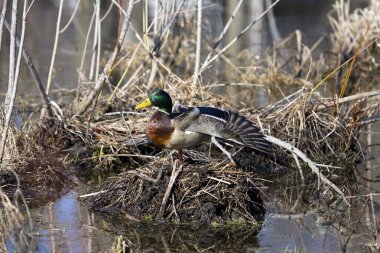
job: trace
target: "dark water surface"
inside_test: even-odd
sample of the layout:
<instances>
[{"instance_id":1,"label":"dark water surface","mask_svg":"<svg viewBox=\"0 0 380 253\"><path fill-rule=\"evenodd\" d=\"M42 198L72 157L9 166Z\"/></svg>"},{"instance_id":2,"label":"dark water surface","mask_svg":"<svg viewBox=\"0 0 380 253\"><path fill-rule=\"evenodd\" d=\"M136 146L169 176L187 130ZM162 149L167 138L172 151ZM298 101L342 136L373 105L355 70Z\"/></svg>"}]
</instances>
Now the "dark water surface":
<instances>
[{"instance_id":1,"label":"dark water surface","mask_svg":"<svg viewBox=\"0 0 380 253\"><path fill-rule=\"evenodd\" d=\"M116 228L98 215L91 212L78 201L78 193L84 188L78 188L69 192L52 204L32 210L37 234L31 241L29 251L34 252L103 252L110 248L116 237L121 233L130 235L132 241L139 237L139 245L135 245L138 250L149 252L180 249L186 251L183 245L188 243L188 249L194 250L194 241L182 241L182 246L178 246L177 240L187 240L181 229L173 229L169 232L152 226L151 231L145 226L126 227L123 231L120 227ZM316 212L289 216L277 208L268 208L268 214L259 233L246 234L244 240L236 240L236 249L228 247L229 252L340 252L342 239L336 228ZM92 1L82 1L79 12L70 28L60 37L58 53L56 59L56 70L54 88L60 88L71 89L75 88L78 77L76 69L79 67L84 40L92 13ZM52 49L58 5L58 1L36 1L31 11L27 31L26 46L44 82L46 82ZM275 10L275 14L278 18L279 28L283 36L297 29L301 29L304 33L307 41L313 44L317 38L327 30L326 13L333 1L289 1L281 2L281 7ZM347 252L360 252L362 244L370 241L371 230L373 225L371 210L363 210L363 219L368 221L359 233L354 234L347 244ZM209 237L201 243L198 250L215 251L223 250L223 243L227 243L233 232L229 231L225 233L207 231ZM365 177L377 180L380 176L380 150L379 146L373 146L371 151L373 160L366 164ZM105 50L114 47L117 19L104 24L103 35ZM21 75L19 94L38 94L25 67ZM379 132L380 128L378 124L363 131L362 139L369 144L380 143L380 135L370 133ZM63 24L67 21L72 12L76 2L66 0L63 15ZM362 184L365 192L380 192L380 184L363 180ZM377 221L379 217L380 196L374 196ZM7 69L3 64L0 68L0 75L3 80L7 80ZM8 241L9 251L14 252L17 247ZM196 231L189 229L188 233L197 239ZM303 9L301 13L287 7L292 6ZM6 57L7 47L3 47L1 57ZM0 88L0 92L6 92L6 85L2 84ZM275 206L268 202L269 207ZM318 6L318 11L314 11Z\"/></svg>"}]
</instances>

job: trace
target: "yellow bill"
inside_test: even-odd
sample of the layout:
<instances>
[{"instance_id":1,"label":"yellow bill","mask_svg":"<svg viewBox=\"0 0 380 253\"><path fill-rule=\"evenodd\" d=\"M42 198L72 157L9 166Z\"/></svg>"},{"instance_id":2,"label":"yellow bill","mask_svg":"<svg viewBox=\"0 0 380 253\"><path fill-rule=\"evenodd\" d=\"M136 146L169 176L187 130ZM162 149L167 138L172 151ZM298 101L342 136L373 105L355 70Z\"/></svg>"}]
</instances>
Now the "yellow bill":
<instances>
[{"instance_id":1,"label":"yellow bill","mask_svg":"<svg viewBox=\"0 0 380 253\"><path fill-rule=\"evenodd\" d=\"M142 109L147 107L151 106L151 102L150 98L149 98L145 100L136 106L136 110Z\"/></svg>"}]
</instances>

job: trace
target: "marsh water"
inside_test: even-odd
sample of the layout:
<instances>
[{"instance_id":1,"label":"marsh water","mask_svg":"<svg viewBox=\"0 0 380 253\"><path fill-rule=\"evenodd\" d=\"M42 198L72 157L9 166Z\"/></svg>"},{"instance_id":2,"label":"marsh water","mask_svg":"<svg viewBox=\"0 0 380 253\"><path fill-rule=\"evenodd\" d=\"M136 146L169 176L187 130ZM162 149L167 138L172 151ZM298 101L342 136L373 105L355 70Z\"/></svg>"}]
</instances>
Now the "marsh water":
<instances>
[{"instance_id":1,"label":"marsh water","mask_svg":"<svg viewBox=\"0 0 380 253\"><path fill-rule=\"evenodd\" d=\"M268 208L266 218L259 232L242 231L213 229L205 231L184 226L165 227L152 224L124 224L93 212L80 203L77 197L85 192L85 186L80 184L53 202L31 210L35 230L28 248L23 250L33 252L103 252L110 248L120 234L127 235L137 252L176 251L180 249L207 251L252 252L340 252L346 239L342 237L336 224L330 222L316 211L290 215L281 209L281 203L266 202ZM56 60L54 89L74 89L78 80L77 69L80 64L84 41L89 21L93 12L93 5L83 0L80 6L80 15L76 15L73 22L65 33L61 34ZM331 8L332 1L284 1L274 9L279 31L282 36L299 28L303 33L307 45L311 45L321 36L325 35L328 28L326 14ZM58 6L58 1L49 1L36 1L30 12L27 33L26 46L44 82L46 82L53 43ZM374 182L362 180L361 185L365 192L379 193L380 184L375 182L380 176L380 146L373 146L370 151L373 159L365 164L359 165L367 178L374 180ZM347 252L361 252L363 243L369 242L373 226L371 210L363 210L363 225L360 231L354 233L346 245ZM106 19L103 28L102 48L106 51L113 48L117 31L117 19L113 20ZM21 96L31 96L38 93L25 67L21 76L18 92ZM364 143L371 144L380 143L379 124L376 124L367 129L363 129L361 139ZM63 20L67 21L72 13L77 1L66 0L63 9ZM21 250L11 237L8 242L9 253ZM380 219L379 212L380 196L374 196L376 219ZM7 81L7 66L0 66L0 76ZM138 15L133 18L133 24L139 29ZM6 92L6 85L0 85L0 93ZM242 233L238 241L233 233ZM269 35L264 32L263 37L270 41ZM355 4L365 4L365 1L359 1ZM5 52L1 57L7 57ZM8 50L3 49L2 53Z\"/></svg>"}]
</instances>

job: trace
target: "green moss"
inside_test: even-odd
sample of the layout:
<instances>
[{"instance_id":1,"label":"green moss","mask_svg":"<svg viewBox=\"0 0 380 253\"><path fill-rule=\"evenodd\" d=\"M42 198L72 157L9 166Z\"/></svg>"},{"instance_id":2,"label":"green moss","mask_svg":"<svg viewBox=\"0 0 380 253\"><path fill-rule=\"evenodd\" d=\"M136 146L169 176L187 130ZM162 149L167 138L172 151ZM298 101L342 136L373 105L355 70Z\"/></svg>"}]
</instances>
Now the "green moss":
<instances>
[{"instance_id":1,"label":"green moss","mask_svg":"<svg viewBox=\"0 0 380 253\"><path fill-rule=\"evenodd\" d=\"M149 214L147 215L142 217L142 221L144 221L148 223L153 223L155 220L153 216L154 215Z\"/></svg>"}]
</instances>

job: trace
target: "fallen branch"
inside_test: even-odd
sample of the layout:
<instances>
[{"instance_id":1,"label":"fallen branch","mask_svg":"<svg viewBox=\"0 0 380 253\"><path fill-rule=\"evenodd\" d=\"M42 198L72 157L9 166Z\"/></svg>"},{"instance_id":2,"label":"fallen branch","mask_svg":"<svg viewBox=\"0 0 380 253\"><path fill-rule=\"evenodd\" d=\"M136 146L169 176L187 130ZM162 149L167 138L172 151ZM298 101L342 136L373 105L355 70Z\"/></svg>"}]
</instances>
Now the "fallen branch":
<instances>
[{"instance_id":1,"label":"fallen branch","mask_svg":"<svg viewBox=\"0 0 380 253\"><path fill-rule=\"evenodd\" d=\"M317 111L320 110L343 103L349 102L354 100L363 99L367 99L370 97L375 97L375 98L380 100L380 90L372 90L374 91L365 92L357 94L350 96L344 97L337 100L335 99L324 99L324 101L328 101L326 103L319 105L316 109Z\"/></svg>"},{"instance_id":2,"label":"fallen branch","mask_svg":"<svg viewBox=\"0 0 380 253\"><path fill-rule=\"evenodd\" d=\"M170 178L169 183L165 192L165 194L162 202L161 207L158 214L158 218L162 218L164 214L165 213L169 198L170 195L173 187L179 174L180 174L183 168L183 164L179 165L178 169L177 167L177 160L175 163L174 161L172 173Z\"/></svg>"},{"instance_id":3,"label":"fallen branch","mask_svg":"<svg viewBox=\"0 0 380 253\"><path fill-rule=\"evenodd\" d=\"M284 148L297 156L303 160L318 177L318 179L333 189L339 194L340 194L344 201L349 205L350 205L346 199L346 198L343 192L332 182L321 173L316 163L315 163L305 155L302 151L290 144L283 141L272 136L266 136L265 139L266 139L270 142Z\"/></svg>"}]
</instances>

